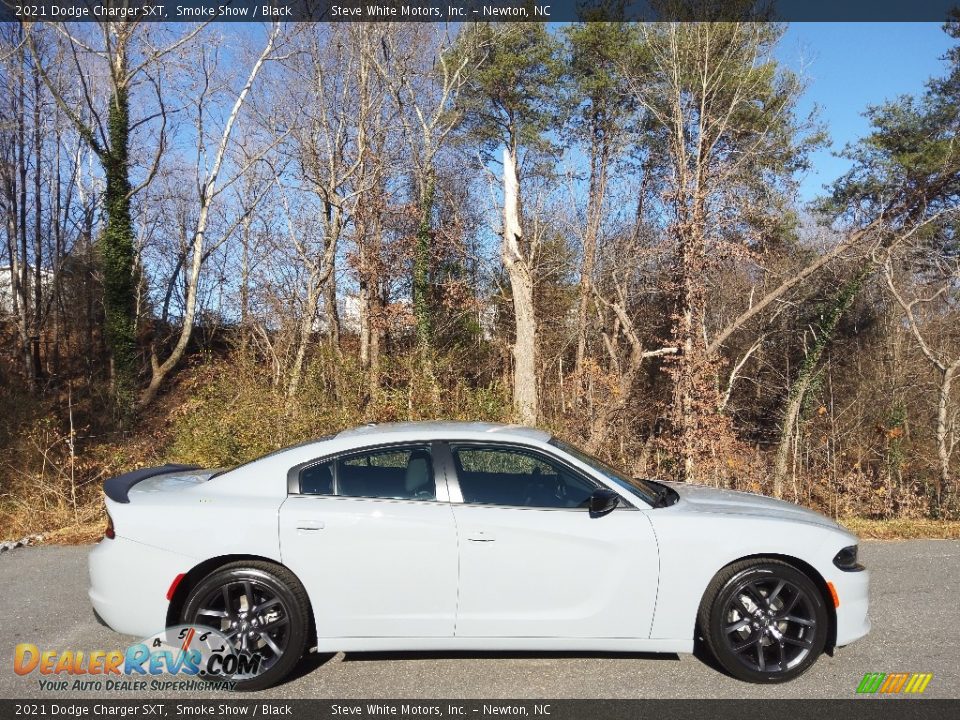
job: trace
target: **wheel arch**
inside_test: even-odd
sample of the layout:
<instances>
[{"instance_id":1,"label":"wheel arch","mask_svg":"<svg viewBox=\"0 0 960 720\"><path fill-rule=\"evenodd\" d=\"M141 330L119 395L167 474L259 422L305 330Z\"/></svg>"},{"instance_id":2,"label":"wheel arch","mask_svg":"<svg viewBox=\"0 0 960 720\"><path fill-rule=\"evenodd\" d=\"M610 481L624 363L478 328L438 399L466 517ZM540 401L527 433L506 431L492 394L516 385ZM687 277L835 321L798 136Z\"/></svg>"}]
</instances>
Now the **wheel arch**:
<instances>
[{"instance_id":1,"label":"wheel arch","mask_svg":"<svg viewBox=\"0 0 960 720\"><path fill-rule=\"evenodd\" d=\"M729 566L739 562L748 561L778 560L791 566L808 577L814 584L820 593L827 611L828 621L828 630L825 651L831 655L836 645L837 621L836 610L826 581L822 574L811 564L794 556L775 553L757 553L736 558L727 563L716 571L705 588L698 610L705 600L707 591L715 578ZM698 621L695 620L695 637L701 632Z\"/></svg>"},{"instance_id":2,"label":"wheel arch","mask_svg":"<svg viewBox=\"0 0 960 720\"><path fill-rule=\"evenodd\" d=\"M199 563L186 573L177 585L173 595L168 605L166 620L166 627L179 624L181 611L191 590L204 578L228 564L240 561L254 561L268 564L283 568L303 584L298 575L286 566L274 559L262 556L250 554L231 554L210 558ZM312 606L312 601L307 592L308 614L310 622L309 632L308 649L315 647L317 642L316 622Z\"/></svg>"}]
</instances>

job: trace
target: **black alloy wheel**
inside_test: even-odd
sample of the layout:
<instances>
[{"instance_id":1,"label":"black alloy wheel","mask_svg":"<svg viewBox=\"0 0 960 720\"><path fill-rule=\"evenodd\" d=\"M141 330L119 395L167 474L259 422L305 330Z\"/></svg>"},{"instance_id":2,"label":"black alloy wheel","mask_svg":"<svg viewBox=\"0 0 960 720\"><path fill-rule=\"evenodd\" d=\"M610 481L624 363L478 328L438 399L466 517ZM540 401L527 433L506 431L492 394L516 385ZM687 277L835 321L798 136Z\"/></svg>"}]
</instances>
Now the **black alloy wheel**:
<instances>
[{"instance_id":1,"label":"black alloy wheel","mask_svg":"<svg viewBox=\"0 0 960 720\"><path fill-rule=\"evenodd\" d=\"M734 677L754 683L773 683L790 681L807 670L823 651L828 633L829 618L823 595L815 583L796 568L779 560L756 560L737 563L727 567L715 577L705 594L699 617L700 627L708 648L720 665Z\"/></svg>"},{"instance_id":2,"label":"black alloy wheel","mask_svg":"<svg viewBox=\"0 0 960 720\"><path fill-rule=\"evenodd\" d=\"M226 565L209 575L192 588L184 605L181 617L182 623L210 627L218 631L233 645L234 652L245 656L260 655L257 673L241 672L229 678L237 683L236 689L242 691L257 690L272 686L289 673L305 652L309 628L308 604L306 592L297 578L283 567L264 562L243 561Z\"/></svg>"}]
</instances>

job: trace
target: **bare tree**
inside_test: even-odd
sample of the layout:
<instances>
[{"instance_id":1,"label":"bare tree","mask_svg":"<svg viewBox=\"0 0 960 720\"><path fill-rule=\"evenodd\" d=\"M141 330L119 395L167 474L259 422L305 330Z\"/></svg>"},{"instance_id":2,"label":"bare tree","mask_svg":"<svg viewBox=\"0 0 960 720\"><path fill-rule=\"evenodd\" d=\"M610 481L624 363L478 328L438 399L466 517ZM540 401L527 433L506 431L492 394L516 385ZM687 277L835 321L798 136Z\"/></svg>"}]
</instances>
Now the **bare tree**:
<instances>
[{"instance_id":1,"label":"bare tree","mask_svg":"<svg viewBox=\"0 0 960 720\"><path fill-rule=\"evenodd\" d=\"M310 240L313 235L312 227L296 226L285 190L276 178L282 204L290 243L296 250L297 255L307 273L304 304L298 328L296 348L291 366L289 367L286 393L288 400L292 402L297 396L305 361L317 318L317 314L323 291L329 281L334 265L334 257L337 246L335 242L324 242L323 254L317 255Z\"/></svg>"},{"instance_id":2,"label":"bare tree","mask_svg":"<svg viewBox=\"0 0 960 720\"><path fill-rule=\"evenodd\" d=\"M17 320L17 330L23 374L29 379L35 379L35 367L29 322L30 306L29 288L30 284L27 239L27 178L28 174L26 150L27 94L27 54L21 32L4 37L4 46L15 45L3 67L4 93L4 120L0 128L0 182L2 186L2 207L5 215L6 247L9 260L10 301L13 314Z\"/></svg>"},{"instance_id":3,"label":"bare tree","mask_svg":"<svg viewBox=\"0 0 960 720\"><path fill-rule=\"evenodd\" d=\"M413 268L412 299L420 349L430 345L432 328L428 296L432 230L436 188L436 159L454 128L462 121L462 110L458 105L459 96L483 56L484 41L481 35L466 33L456 42L437 26L413 24L376 24L364 30L369 36L378 31L379 37L370 37L366 46L376 69L392 96L397 109L397 117L404 129L405 142L410 151L410 163L416 189L418 220Z\"/></svg>"},{"instance_id":4,"label":"bare tree","mask_svg":"<svg viewBox=\"0 0 960 720\"><path fill-rule=\"evenodd\" d=\"M894 252L888 252L882 269L889 292L901 308L914 341L937 378L935 434L939 468L936 495L937 506L942 506L946 498L954 491L951 468L951 462L956 444L958 412L953 396L953 383L960 368L960 352L957 348L958 306L957 288L960 283L960 259L947 243L943 253L931 253L929 247L917 242L897 259ZM899 278L906 276L907 284Z\"/></svg>"},{"instance_id":5,"label":"bare tree","mask_svg":"<svg viewBox=\"0 0 960 720\"><path fill-rule=\"evenodd\" d=\"M159 62L185 45L203 29L203 23L160 47L154 46L150 33L137 21L103 21L97 23L95 32L89 37L73 34L65 24L54 24L53 28L65 42L79 81L78 98L71 97L67 88L56 83L42 64L37 42L38 26L33 23L25 24L27 42L44 83L65 116L69 118L101 162L106 178L104 200L107 218L105 228L98 239L104 279L104 308L106 315L106 333L111 353L111 379L120 416L127 416L133 408L137 376L136 317L137 282L131 199L148 186L157 174L166 146L167 115L158 79L150 74ZM158 118L161 124L152 161L148 164L141 182L134 186L130 176L131 131ZM86 79L81 53L105 64L110 87L105 114ZM131 117L131 95L142 76L155 93L157 110L134 121ZM77 99L84 110L77 111Z\"/></svg>"},{"instance_id":6,"label":"bare tree","mask_svg":"<svg viewBox=\"0 0 960 720\"><path fill-rule=\"evenodd\" d=\"M205 96L201 95L198 105L198 122L197 135L198 147L197 168L198 212L191 245L185 307L178 339L168 356L163 361L159 359L155 344L151 349L151 380L140 396L138 405L142 408L148 405L155 397L162 383L181 360L192 335L196 316L197 296L203 262L206 256L205 243L211 205L224 189L218 183L233 131L243 105L260 71L271 55L281 30L280 24L274 24L269 31L265 45L253 63L244 83L234 101L220 133L213 158L208 168L203 167L206 140L203 124Z\"/></svg>"},{"instance_id":7,"label":"bare tree","mask_svg":"<svg viewBox=\"0 0 960 720\"><path fill-rule=\"evenodd\" d=\"M575 361L576 393L581 393L587 345L589 307L593 299L594 272L597 260L597 250L603 223L607 216L606 207L615 163L627 149L631 122L635 119L635 103L627 89L622 67L627 56L636 49L636 33L629 23L586 23L565 28L573 93L571 99L579 105L574 111L570 126L571 138L585 148L588 165L588 179L586 205L581 233L582 254L579 280L580 292L577 325L577 345Z\"/></svg>"},{"instance_id":8,"label":"bare tree","mask_svg":"<svg viewBox=\"0 0 960 720\"><path fill-rule=\"evenodd\" d=\"M521 422L530 425L536 425L539 409L536 347L537 335L537 322L534 309L533 294L534 280L532 270L536 248L524 246L519 216L519 187L514 156L510 148L503 148L503 194L504 200L501 256L510 279L515 318L516 334L513 347L514 375L513 391L515 407Z\"/></svg>"},{"instance_id":9,"label":"bare tree","mask_svg":"<svg viewBox=\"0 0 960 720\"><path fill-rule=\"evenodd\" d=\"M340 333L336 289L336 257L347 225L354 217L359 199L376 186L376 180L365 174L370 168L370 125L377 122L384 98L370 85L376 74L369 53L363 51L363 30L352 29L346 38L332 39L330 28L318 26L306 33L302 52L290 60L294 71L303 81L301 89L289 98L292 104L286 111L288 116L296 115L287 152L295 161L306 187L319 204L320 229L316 243L299 242L297 253L310 278L287 393L292 398L297 392L321 300L326 299L328 331L332 346L338 350Z\"/></svg>"},{"instance_id":10,"label":"bare tree","mask_svg":"<svg viewBox=\"0 0 960 720\"><path fill-rule=\"evenodd\" d=\"M606 352L617 379L616 390L612 397L607 398L594 413L586 448L589 452L596 452L607 441L614 421L626 410L632 397L635 384L646 361L653 358L675 355L679 349L675 347L663 347L648 350L627 308L627 294L622 281L616 283L615 291L616 299L611 300L595 286L591 289L599 306L608 310L611 317L607 319L603 311L597 310L603 321L601 333ZM627 342L626 360L622 360L619 345L621 335Z\"/></svg>"}]
</instances>

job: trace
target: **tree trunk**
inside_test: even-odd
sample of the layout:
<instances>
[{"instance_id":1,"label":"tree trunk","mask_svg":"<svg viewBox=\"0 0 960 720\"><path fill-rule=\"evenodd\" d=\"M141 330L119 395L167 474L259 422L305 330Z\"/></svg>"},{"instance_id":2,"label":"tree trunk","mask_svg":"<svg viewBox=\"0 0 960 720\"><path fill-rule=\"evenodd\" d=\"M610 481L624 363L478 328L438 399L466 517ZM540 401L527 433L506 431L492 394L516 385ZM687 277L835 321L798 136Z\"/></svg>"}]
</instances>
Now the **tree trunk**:
<instances>
[{"instance_id":1,"label":"tree trunk","mask_svg":"<svg viewBox=\"0 0 960 720\"><path fill-rule=\"evenodd\" d=\"M17 318L16 327L20 346L18 350L22 360L24 376L29 378L33 366L29 356L28 336L24 322L25 316L21 311L24 306L25 293L21 285L22 275L21 256L19 227L18 172L19 163L16 145L12 144L10 162L3 177L4 204L7 209L5 220L7 250L10 260L9 272L11 295L10 300L12 313Z\"/></svg>"},{"instance_id":2,"label":"tree trunk","mask_svg":"<svg viewBox=\"0 0 960 720\"><path fill-rule=\"evenodd\" d=\"M104 203L108 220L98 242L99 257L103 273L103 296L105 319L105 335L111 358L111 378L115 402L121 417L126 417L132 409L138 373L136 339L136 284L134 276L135 255L130 203L129 160L129 98L126 84L117 83L109 100L108 117L109 147L102 158L106 179ZM124 47L119 45L114 58L115 77L126 78L127 62Z\"/></svg>"},{"instance_id":3,"label":"tree trunk","mask_svg":"<svg viewBox=\"0 0 960 720\"><path fill-rule=\"evenodd\" d=\"M84 326L83 330L84 350L83 354L86 365L88 383L94 376L94 370L99 364L96 360L104 358L104 353L99 352L100 346L95 348L94 327L95 304L94 299L94 268L91 260L93 253L93 210L88 204L84 209L83 224L79 242L82 242L84 262L82 269L83 277Z\"/></svg>"},{"instance_id":4,"label":"tree trunk","mask_svg":"<svg viewBox=\"0 0 960 720\"><path fill-rule=\"evenodd\" d=\"M69 329L64 326L63 279L62 275L64 254L64 246L63 229L65 224L60 218L68 216L70 204L69 199L66 204L66 212L61 206L62 178L62 147L61 128L58 111L54 124L56 131L53 182L51 197L52 206L50 212L54 243L53 266L54 278L50 306L53 310L53 331L52 360L49 364L53 375L60 375L61 344L66 336L66 341L69 342Z\"/></svg>"},{"instance_id":5,"label":"tree trunk","mask_svg":"<svg viewBox=\"0 0 960 720\"><path fill-rule=\"evenodd\" d=\"M376 394L379 388L379 372L381 324L381 282L380 273L381 229L379 213L380 209L371 200L371 207L358 212L357 220L358 290L358 301L360 317L360 346L359 351L361 366L367 373L368 391L371 398ZM423 341L424 336L420 335L418 340Z\"/></svg>"},{"instance_id":6,"label":"tree trunk","mask_svg":"<svg viewBox=\"0 0 960 720\"><path fill-rule=\"evenodd\" d=\"M241 266L240 289L240 320L241 344L245 351L250 339L249 317L250 297L250 250L252 217L249 213L243 220L241 232Z\"/></svg>"},{"instance_id":7,"label":"tree trunk","mask_svg":"<svg viewBox=\"0 0 960 720\"><path fill-rule=\"evenodd\" d=\"M288 400L293 400L299 389L307 348L310 342L317 313L322 289L315 274L311 273L306 302L302 316L298 333L298 343L293 364L289 374L289 382L286 393Z\"/></svg>"},{"instance_id":8,"label":"tree trunk","mask_svg":"<svg viewBox=\"0 0 960 720\"><path fill-rule=\"evenodd\" d=\"M582 389L581 384L586 348L587 321L596 256L596 251L607 181L607 170L609 150L608 144L601 139L594 138L591 145L590 174L588 201L579 286L580 295L578 313L577 348L575 370L575 392L579 398Z\"/></svg>"},{"instance_id":9,"label":"tree trunk","mask_svg":"<svg viewBox=\"0 0 960 720\"><path fill-rule=\"evenodd\" d=\"M26 377L30 379L33 366L29 350L29 340L26 330L24 304L25 293L21 284L22 268L18 246L18 229L16 205L14 194L14 203L10 206L15 209L7 214L7 227L8 249L11 261L10 266L11 308L17 319L17 328L20 344L20 353L24 364L23 369Z\"/></svg>"},{"instance_id":10,"label":"tree trunk","mask_svg":"<svg viewBox=\"0 0 960 720\"><path fill-rule=\"evenodd\" d=\"M783 486L788 473L788 463L792 455L791 450L798 434L795 430L800 411L807 391L815 375L812 369L808 372L802 372L793 384L784 410L777 450L774 463L773 482L773 496L781 499L783 492Z\"/></svg>"},{"instance_id":11,"label":"tree trunk","mask_svg":"<svg viewBox=\"0 0 960 720\"><path fill-rule=\"evenodd\" d=\"M336 268L336 253L345 222L342 210L328 204L326 208L325 243L321 276L328 320L328 338L331 350L339 357L340 347L341 326L337 299L338 291Z\"/></svg>"},{"instance_id":12,"label":"tree trunk","mask_svg":"<svg viewBox=\"0 0 960 720\"><path fill-rule=\"evenodd\" d=\"M538 382L536 372L537 324L533 299L533 280L529 259L521 249L522 234L519 217L519 187L514 156L509 148L505 148L503 157L504 173L504 201L502 257L510 279L515 320L516 334L513 350L514 375L513 380L514 408L520 422L527 425L536 425L539 413Z\"/></svg>"},{"instance_id":13,"label":"tree trunk","mask_svg":"<svg viewBox=\"0 0 960 720\"><path fill-rule=\"evenodd\" d=\"M382 325L382 312L383 304L379 286L373 288L371 295L371 310L370 317L371 321L369 343L368 393L371 399L375 398L378 394L380 389L380 353L383 330Z\"/></svg>"},{"instance_id":14,"label":"tree trunk","mask_svg":"<svg viewBox=\"0 0 960 720\"><path fill-rule=\"evenodd\" d=\"M359 357L361 369L368 370L370 361L371 309L370 290L366 269L364 266L366 262L365 249L361 241L358 254L360 266L358 289L359 337Z\"/></svg>"},{"instance_id":15,"label":"tree trunk","mask_svg":"<svg viewBox=\"0 0 960 720\"><path fill-rule=\"evenodd\" d=\"M677 272L679 299L675 315L673 339L680 352L673 369L674 381L673 424L677 442L681 478L686 482L696 482L698 445L704 438L700 437L705 413L716 412L716 403L711 403L705 395L709 392L708 361L702 330L704 303L703 273L705 261L701 227L695 219L688 223L681 223L679 231L679 254Z\"/></svg>"},{"instance_id":16,"label":"tree trunk","mask_svg":"<svg viewBox=\"0 0 960 720\"><path fill-rule=\"evenodd\" d=\"M42 220L41 170L42 166L41 119L41 82L38 70L34 67L33 119L34 163L34 255L33 320L32 346L33 377L38 386L43 373L41 355L41 334L43 318L43 270L42 266L43 256L41 219Z\"/></svg>"},{"instance_id":17,"label":"tree trunk","mask_svg":"<svg viewBox=\"0 0 960 720\"><path fill-rule=\"evenodd\" d=\"M819 326L813 347L807 353L799 373L790 390L781 423L780 436L774 462L773 485L774 496L778 498L782 497L783 485L787 475L787 464L791 454L791 445L795 435L794 431L804 399L805 395L818 371L819 360L832 339L842 314L849 308L872 269L872 265L866 265L852 278L845 283L835 297L831 307L824 320Z\"/></svg>"},{"instance_id":18,"label":"tree trunk","mask_svg":"<svg viewBox=\"0 0 960 720\"><path fill-rule=\"evenodd\" d=\"M422 351L430 347L432 336L432 324L430 304L430 269L432 214L435 188L432 167L423 182L419 200L419 212L420 218L417 231L414 261L412 291L413 306L416 322L418 343Z\"/></svg>"},{"instance_id":19,"label":"tree trunk","mask_svg":"<svg viewBox=\"0 0 960 720\"><path fill-rule=\"evenodd\" d=\"M31 352L29 316L29 289L30 285L27 231L27 187L26 120L25 110L26 100L26 82L25 78L26 64L22 63L20 72L16 115L17 129L17 149L19 204L17 214L19 222L19 258L20 262L18 283L19 293L19 327L21 342L21 350L25 374L28 379L35 380L34 370L35 368Z\"/></svg>"},{"instance_id":20,"label":"tree trunk","mask_svg":"<svg viewBox=\"0 0 960 720\"><path fill-rule=\"evenodd\" d=\"M337 304L337 280L334 260L332 270L324 288L325 303L328 323L328 339L331 349L339 355L341 330L339 312Z\"/></svg>"},{"instance_id":21,"label":"tree trunk","mask_svg":"<svg viewBox=\"0 0 960 720\"><path fill-rule=\"evenodd\" d=\"M947 498L952 491L950 464L953 447L953 437L949 416L950 398L953 380L960 363L960 360L943 369L940 374L940 380L938 388L938 399L936 433L939 464L939 478L936 502L938 508L942 508Z\"/></svg>"}]
</instances>

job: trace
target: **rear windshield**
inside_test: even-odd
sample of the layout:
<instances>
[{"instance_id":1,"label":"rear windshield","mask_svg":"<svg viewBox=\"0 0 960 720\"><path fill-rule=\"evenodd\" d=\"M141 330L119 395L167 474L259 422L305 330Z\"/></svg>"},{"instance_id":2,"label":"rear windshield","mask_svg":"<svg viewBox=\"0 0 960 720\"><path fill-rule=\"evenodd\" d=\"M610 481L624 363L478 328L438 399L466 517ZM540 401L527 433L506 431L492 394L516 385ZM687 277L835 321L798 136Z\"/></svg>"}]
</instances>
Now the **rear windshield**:
<instances>
[{"instance_id":1,"label":"rear windshield","mask_svg":"<svg viewBox=\"0 0 960 720\"><path fill-rule=\"evenodd\" d=\"M255 458L243 463L236 465L218 469L211 475L209 479L221 476L258 461L269 458L286 451L306 446L315 443L330 440L336 437L336 433L302 441L302 442L293 445L275 450L262 456Z\"/></svg>"}]
</instances>

